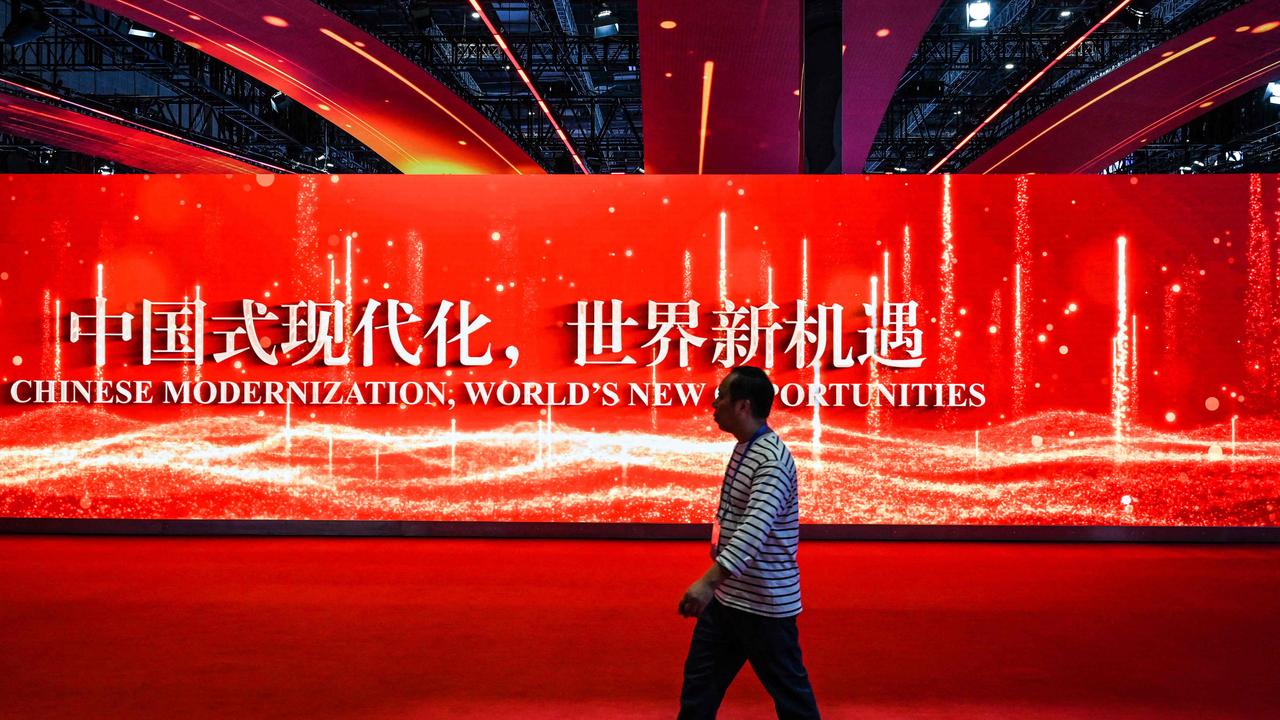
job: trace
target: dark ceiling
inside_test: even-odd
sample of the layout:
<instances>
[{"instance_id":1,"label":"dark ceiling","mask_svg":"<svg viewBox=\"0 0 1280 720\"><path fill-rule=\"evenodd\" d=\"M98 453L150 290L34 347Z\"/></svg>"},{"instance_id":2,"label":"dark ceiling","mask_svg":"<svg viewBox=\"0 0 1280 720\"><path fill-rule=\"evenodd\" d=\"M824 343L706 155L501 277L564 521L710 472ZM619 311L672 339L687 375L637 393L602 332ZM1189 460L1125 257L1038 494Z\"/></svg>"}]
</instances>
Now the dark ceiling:
<instances>
[{"instance_id":1,"label":"dark ceiling","mask_svg":"<svg viewBox=\"0 0 1280 720\"><path fill-rule=\"evenodd\" d=\"M1104 112L1124 113L1150 137L1124 137L1066 167L1113 173L1280 172L1280 105L1267 92L1268 83L1280 80L1278 0L1178 0L1117 2L994 1L985 27L970 26L968 1L813 0L747 3L734 0L615 2L564 0L269 0L232 13L206 0L177 3L51 0L0 4L6 42L0 50L0 163L10 172L170 171L171 149L139 149L139 142L179 142L200 152L264 171L370 173L452 171L487 172L483 154L493 151L513 170L561 173L712 172L985 172L993 155L1047 122L1056 135L1033 134L1045 152L1071 153L1063 128L1118 127ZM323 41L258 42L248 60L227 53L231 40L301 16L358 38L352 49L448 116L413 128L427 114L407 104L393 120L373 105L374 75L348 70L352 56ZM1203 90L1204 103L1158 111L1165 95L1145 74ZM1180 65L1161 62L1215 25L1242 22ZM454 149L449 165L432 165L432 137ZM355 122L345 120L324 99L341 95ZM295 64L325 81L323 92L296 71L282 77ZM130 142L113 147L111 124L129 131ZM1005 171L1041 171L1029 152L1023 164ZM475 135L440 135L454 121ZM224 35L192 35L193 29L215 25ZM278 53L275 67L260 59ZM408 147L402 157L387 146Z\"/></svg>"}]
</instances>

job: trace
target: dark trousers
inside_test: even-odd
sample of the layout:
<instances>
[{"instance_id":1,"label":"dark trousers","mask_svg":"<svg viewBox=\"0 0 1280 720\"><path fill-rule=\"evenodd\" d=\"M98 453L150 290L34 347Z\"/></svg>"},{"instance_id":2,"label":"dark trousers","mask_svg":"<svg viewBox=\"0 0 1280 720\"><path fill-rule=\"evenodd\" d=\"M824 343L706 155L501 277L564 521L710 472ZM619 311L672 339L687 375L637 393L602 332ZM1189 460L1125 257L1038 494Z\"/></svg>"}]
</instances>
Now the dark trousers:
<instances>
[{"instance_id":1,"label":"dark trousers","mask_svg":"<svg viewBox=\"0 0 1280 720\"><path fill-rule=\"evenodd\" d=\"M749 661L763 685L772 697L779 720L820 718L813 691L802 660L795 618L769 618L726 607L714 598L697 620L685 665L679 720L714 718L729 686L745 662Z\"/></svg>"}]
</instances>

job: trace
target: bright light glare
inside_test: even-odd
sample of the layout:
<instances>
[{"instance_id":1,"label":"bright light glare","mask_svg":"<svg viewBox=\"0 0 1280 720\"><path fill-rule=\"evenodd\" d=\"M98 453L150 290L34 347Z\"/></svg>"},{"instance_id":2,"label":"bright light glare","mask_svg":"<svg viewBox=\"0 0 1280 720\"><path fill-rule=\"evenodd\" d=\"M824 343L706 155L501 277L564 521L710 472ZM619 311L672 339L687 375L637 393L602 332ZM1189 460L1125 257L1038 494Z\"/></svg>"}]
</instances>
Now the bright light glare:
<instances>
[{"instance_id":1,"label":"bright light glare","mask_svg":"<svg viewBox=\"0 0 1280 720\"><path fill-rule=\"evenodd\" d=\"M968 28L982 28L987 26L991 16L992 10L990 2L969 2L966 7Z\"/></svg>"}]
</instances>

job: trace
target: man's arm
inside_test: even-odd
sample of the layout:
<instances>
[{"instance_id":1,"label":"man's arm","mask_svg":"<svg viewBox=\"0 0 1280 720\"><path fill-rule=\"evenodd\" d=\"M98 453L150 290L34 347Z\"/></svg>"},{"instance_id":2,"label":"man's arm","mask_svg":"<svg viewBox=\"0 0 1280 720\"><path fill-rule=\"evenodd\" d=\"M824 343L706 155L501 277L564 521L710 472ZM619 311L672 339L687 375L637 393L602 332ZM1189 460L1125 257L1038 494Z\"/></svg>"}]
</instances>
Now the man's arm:
<instances>
[{"instance_id":1,"label":"man's arm","mask_svg":"<svg viewBox=\"0 0 1280 720\"><path fill-rule=\"evenodd\" d=\"M696 617L703 612L714 596L715 589L722 583L731 576L730 572L718 562L713 562L706 572L696 581L687 590L678 607L678 612L685 617Z\"/></svg>"}]
</instances>

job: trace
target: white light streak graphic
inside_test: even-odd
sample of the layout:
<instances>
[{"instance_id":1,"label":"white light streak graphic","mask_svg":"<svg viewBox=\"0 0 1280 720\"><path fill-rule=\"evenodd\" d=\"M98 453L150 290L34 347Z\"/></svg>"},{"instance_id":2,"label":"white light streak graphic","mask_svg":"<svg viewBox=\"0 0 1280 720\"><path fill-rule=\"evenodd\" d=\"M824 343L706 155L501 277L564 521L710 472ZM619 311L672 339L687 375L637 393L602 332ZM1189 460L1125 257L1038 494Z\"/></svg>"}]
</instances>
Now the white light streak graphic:
<instances>
[{"instance_id":1,"label":"white light streak graphic","mask_svg":"<svg viewBox=\"0 0 1280 720\"><path fill-rule=\"evenodd\" d=\"M62 338L61 323L61 304L60 299L55 299L54 363L53 379L57 382L61 382L62 377L61 336Z\"/></svg>"},{"instance_id":2,"label":"white light streak graphic","mask_svg":"<svg viewBox=\"0 0 1280 720\"><path fill-rule=\"evenodd\" d=\"M1245 293L1245 319L1244 350L1245 390L1250 396L1263 397L1268 389L1267 368L1272 364L1268 354L1270 347L1269 339L1274 330L1273 251L1263 219L1262 178L1257 174L1251 174L1249 178L1248 207L1247 283Z\"/></svg>"},{"instance_id":3,"label":"white light streak graphic","mask_svg":"<svg viewBox=\"0 0 1280 720\"><path fill-rule=\"evenodd\" d=\"M1014 362L1011 392L1012 400L1012 411L1015 416L1022 414L1029 380L1025 359L1028 339L1026 331L1032 316L1031 300L1033 293L1031 275L1034 259L1030 248L1032 236L1030 209L1029 177L1023 175L1015 178L1015 225L1014 248L1015 270L1015 325L1012 339Z\"/></svg>"},{"instance_id":4,"label":"white light streak graphic","mask_svg":"<svg viewBox=\"0 0 1280 720\"><path fill-rule=\"evenodd\" d=\"M424 242L421 235L416 231L409 231L407 238L407 250L409 266L408 295L415 307L421 307L426 304L425 251Z\"/></svg>"},{"instance_id":5,"label":"white light streak graphic","mask_svg":"<svg viewBox=\"0 0 1280 720\"><path fill-rule=\"evenodd\" d=\"M719 216L719 293L722 310L728 310L727 265L727 213L722 211Z\"/></svg>"},{"instance_id":6,"label":"white light streak graphic","mask_svg":"<svg viewBox=\"0 0 1280 720\"><path fill-rule=\"evenodd\" d=\"M295 237L295 243L293 263L295 268L293 290L296 297L309 297L320 289L322 278L321 256L318 238L318 225L316 219L318 207L318 181L315 176L299 176L295 220L297 231Z\"/></svg>"},{"instance_id":7,"label":"white light streak graphic","mask_svg":"<svg viewBox=\"0 0 1280 720\"><path fill-rule=\"evenodd\" d=\"M692 255L689 250L685 250L684 255L682 284L683 296L685 301L691 300L693 296L692 284L693 280L692 261Z\"/></svg>"},{"instance_id":8,"label":"white light streak graphic","mask_svg":"<svg viewBox=\"0 0 1280 720\"><path fill-rule=\"evenodd\" d=\"M95 328L105 328L106 304L106 299L104 295L104 266L100 262L97 266L97 282L95 298ZM95 339L95 380L101 381L106 358L106 337L104 332L97 332Z\"/></svg>"},{"instance_id":9,"label":"white light streak graphic","mask_svg":"<svg viewBox=\"0 0 1280 720\"><path fill-rule=\"evenodd\" d=\"M950 174L943 174L943 195L941 217L941 234L942 252L940 268L941 298L938 316L938 326L940 335L939 372L940 381L946 383L954 382L956 375L956 339L954 333L955 294L954 289L956 259L952 226L953 217Z\"/></svg>"},{"instance_id":10,"label":"white light streak graphic","mask_svg":"<svg viewBox=\"0 0 1280 720\"><path fill-rule=\"evenodd\" d=\"M1140 376L1138 372L1139 365L1138 360L1138 341L1137 318L1135 313L1131 318L1131 329L1129 337L1130 344L1129 385L1129 404L1131 417L1137 417L1139 402L1139 394Z\"/></svg>"},{"instance_id":11,"label":"white light streak graphic","mask_svg":"<svg viewBox=\"0 0 1280 720\"><path fill-rule=\"evenodd\" d=\"M1026 373L1024 355L1024 310L1022 290L1022 271L1020 262L1014 264L1014 314L1012 346L1014 380L1011 388L1012 412L1016 418L1022 414L1024 405Z\"/></svg>"},{"instance_id":12,"label":"white light streak graphic","mask_svg":"<svg viewBox=\"0 0 1280 720\"><path fill-rule=\"evenodd\" d=\"M1124 442L1129 410L1129 347L1128 330L1129 322L1126 254L1127 256L1127 239L1123 236L1119 236L1116 241L1117 251L1117 263L1116 278L1117 282L1116 301L1117 323L1112 345L1112 422L1115 442L1119 444Z\"/></svg>"},{"instance_id":13,"label":"white light streak graphic","mask_svg":"<svg viewBox=\"0 0 1280 720\"><path fill-rule=\"evenodd\" d=\"M883 273L881 277L883 278L883 294L884 298L883 302L887 303L890 302L890 257L888 251L883 251Z\"/></svg>"},{"instance_id":14,"label":"white light streak graphic","mask_svg":"<svg viewBox=\"0 0 1280 720\"><path fill-rule=\"evenodd\" d=\"M774 268L770 265L767 270L766 304L770 306L774 306ZM774 324L775 310L769 309L767 312L767 321L769 325Z\"/></svg>"},{"instance_id":15,"label":"white light streak graphic","mask_svg":"<svg viewBox=\"0 0 1280 720\"><path fill-rule=\"evenodd\" d=\"M202 378L202 374L201 370L203 362L203 358L200 358L200 362L194 363L192 367L195 382L200 382ZM201 302L201 289L200 285L195 285L194 290L194 302L197 304ZM194 342L192 346L198 346ZM184 310L185 308L185 297L184 299ZM194 307L191 312L195 312Z\"/></svg>"},{"instance_id":16,"label":"white light streak graphic","mask_svg":"<svg viewBox=\"0 0 1280 720\"><path fill-rule=\"evenodd\" d=\"M284 451L286 459L291 457L292 442L291 401L291 396L287 396L286 399L284 421L285 419L284 430Z\"/></svg>"},{"instance_id":17,"label":"white light streak graphic","mask_svg":"<svg viewBox=\"0 0 1280 720\"><path fill-rule=\"evenodd\" d=\"M901 295L904 301L910 301L912 298L911 257L911 244L910 227L905 224L903 228L902 249L902 286Z\"/></svg>"},{"instance_id":18,"label":"white light streak graphic","mask_svg":"<svg viewBox=\"0 0 1280 720\"><path fill-rule=\"evenodd\" d=\"M866 409L866 418L869 431L872 435L879 435L881 428L880 398L878 392L869 399L869 403ZM878 278L873 275L870 279L870 304L873 310L870 319L870 327L872 331L872 337L875 338L878 321L880 303L877 292L877 286ZM874 360L868 360L868 385L873 387L880 382L878 363ZM887 293L884 302L889 302ZM886 273L887 271L887 253L886 255ZM877 342L874 338L873 342Z\"/></svg>"}]
</instances>

